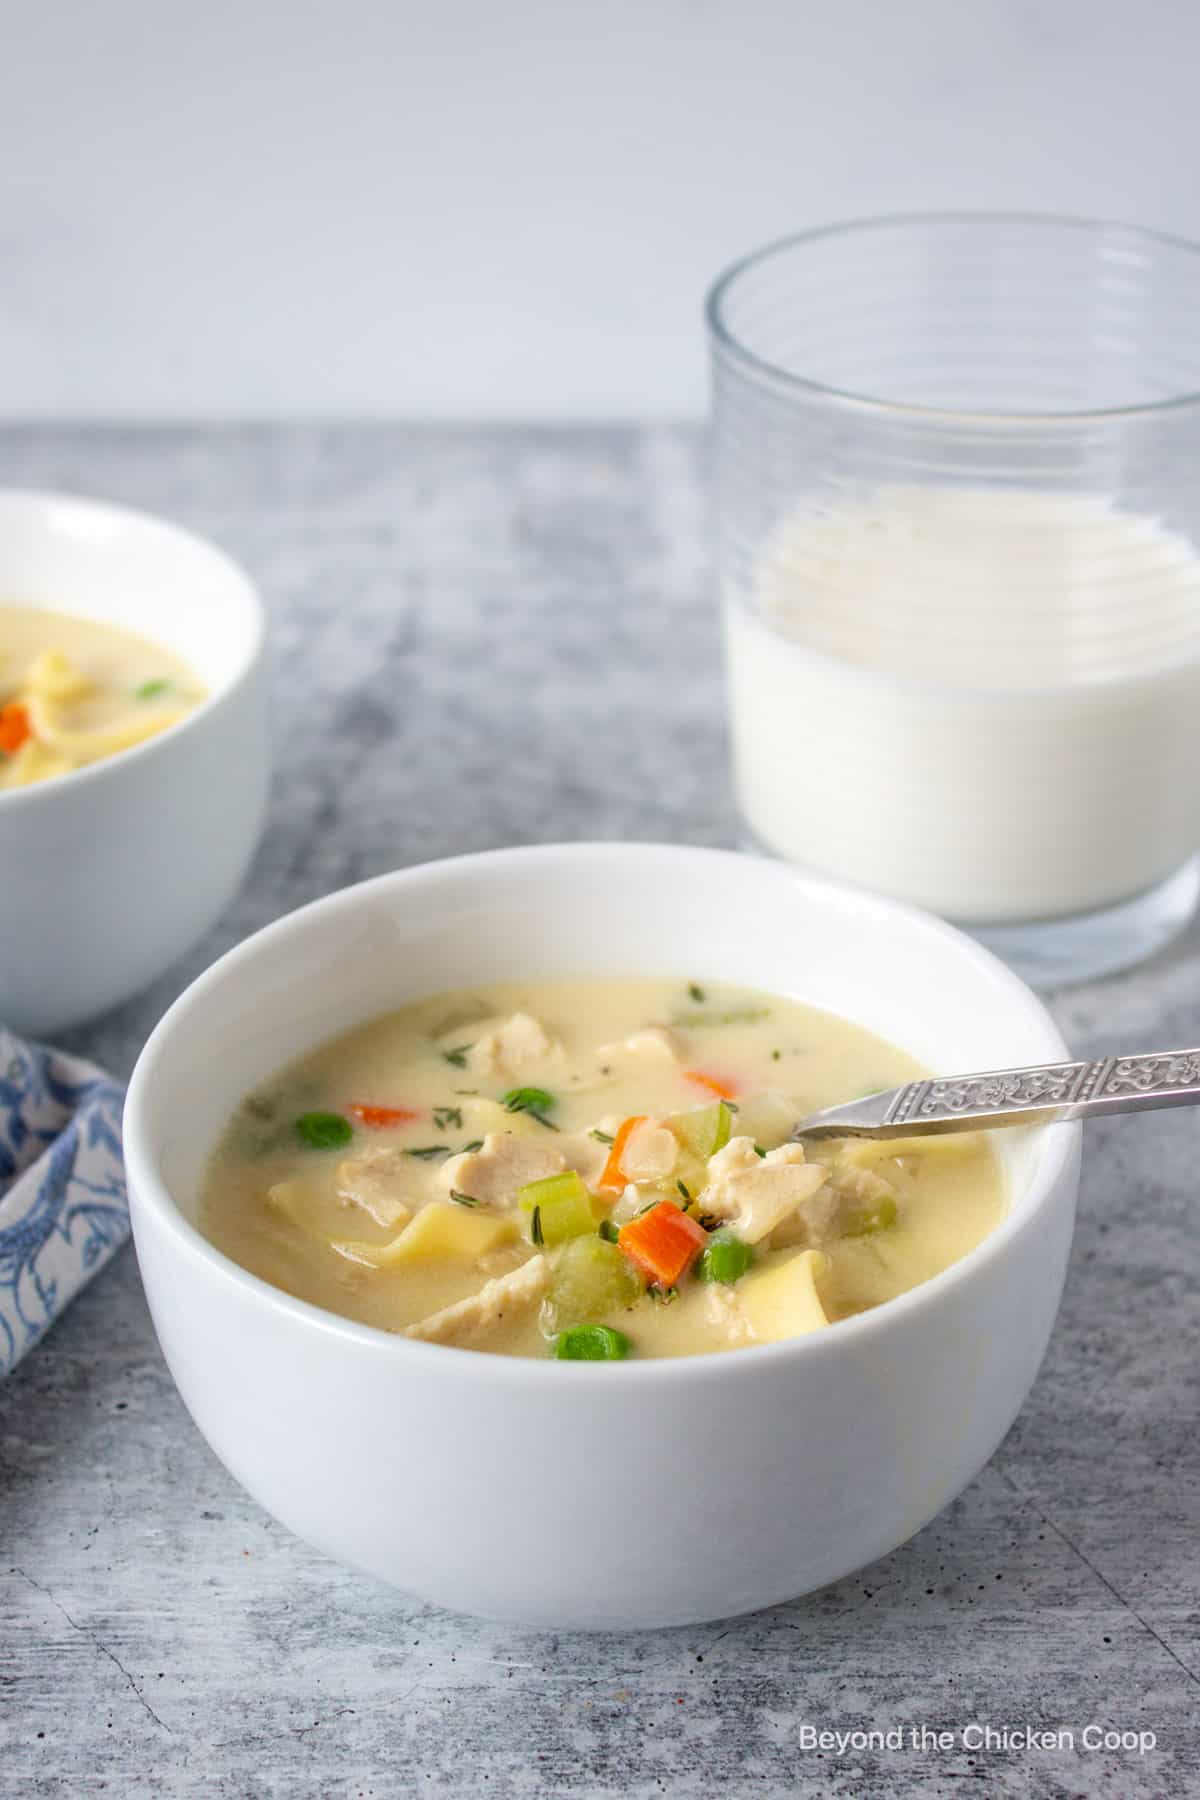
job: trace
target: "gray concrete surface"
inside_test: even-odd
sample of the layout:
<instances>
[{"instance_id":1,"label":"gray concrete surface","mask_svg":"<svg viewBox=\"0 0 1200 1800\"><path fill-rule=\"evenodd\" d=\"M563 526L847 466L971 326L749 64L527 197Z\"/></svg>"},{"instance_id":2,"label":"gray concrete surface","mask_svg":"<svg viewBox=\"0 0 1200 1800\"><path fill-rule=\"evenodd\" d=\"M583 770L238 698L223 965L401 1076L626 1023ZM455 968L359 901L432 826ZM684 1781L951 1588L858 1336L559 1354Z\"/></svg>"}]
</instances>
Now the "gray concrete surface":
<instances>
[{"instance_id":1,"label":"gray concrete surface","mask_svg":"<svg viewBox=\"0 0 1200 1800\"><path fill-rule=\"evenodd\" d=\"M235 1486L190 1425L161 1361L128 1251L102 1275L0 1391L0 1792L16 1795L241 1796L649 1796L914 1795L1181 1797L1200 1791L1196 1721L1200 1644L1196 1117L1164 1114L1090 1129L1079 1230L1062 1314L1042 1377L993 1463L943 1516L893 1556L812 1598L748 1619L651 1635L568 1637L505 1629L435 1612L329 1563L277 1527ZM246 889L213 936L141 999L67 1041L124 1075L163 1007L215 954L300 902L398 864L510 842L598 836L732 843L716 624L709 597L701 457L695 434L672 430L489 431L382 428L0 431L0 481L102 494L164 511L219 538L258 575L271 605L275 638L277 771L271 824ZM1142 972L1061 996L1056 1013L1078 1051L1190 1043L1200 1040L1200 930ZM975 1747L972 1731L1073 1733L1054 1747ZM812 1732L899 1731L902 1747L819 1747ZM1154 1748L1092 1747L1088 1729L1154 1733Z\"/></svg>"}]
</instances>

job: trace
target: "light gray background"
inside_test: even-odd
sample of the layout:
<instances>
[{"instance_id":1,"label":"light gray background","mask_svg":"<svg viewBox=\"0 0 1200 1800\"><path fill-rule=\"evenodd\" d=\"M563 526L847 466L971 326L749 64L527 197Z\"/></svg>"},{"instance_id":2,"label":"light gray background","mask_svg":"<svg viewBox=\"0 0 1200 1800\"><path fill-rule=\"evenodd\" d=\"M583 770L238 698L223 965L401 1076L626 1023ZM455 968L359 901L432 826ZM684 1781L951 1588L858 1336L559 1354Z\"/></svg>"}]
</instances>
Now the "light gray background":
<instances>
[{"instance_id":1,"label":"light gray background","mask_svg":"<svg viewBox=\"0 0 1200 1800\"><path fill-rule=\"evenodd\" d=\"M1180 1111L1089 1126L1080 1219L1062 1313L1042 1377L999 1454L953 1506L909 1544L855 1577L757 1617L686 1630L587 1637L504 1629L437 1612L336 1567L273 1524L220 1467L189 1422L157 1350L131 1253L116 1259L0 1390L0 1794L68 1800L105 1793L127 1800L343 1800L394 1795L505 1800L777 1800L793 1795L1190 1800L1200 1789L1196 1715L1200 1670L1200 1433L1197 1429L1197 1116ZM709 596L699 436L682 430L469 431L380 429L0 433L0 481L101 490L210 532L248 563L270 602L276 661L276 780L270 826L246 888L212 936L143 997L68 1041L125 1075L149 1028L185 982L249 930L340 884L428 857L516 842L592 836L732 842L715 609ZM1138 973L1062 996L1054 1010L1078 1053L1195 1043L1200 1035L1200 923L1168 954ZM1154 1754L1052 1751L821 1754L804 1749L803 1729L927 1725L956 1732L972 1722L1010 1728L1103 1725L1158 1733ZM703 1495L668 1494L663 1504L704 1506Z\"/></svg>"},{"instance_id":2,"label":"light gray background","mask_svg":"<svg viewBox=\"0 0 1200 1800\"><path fill-rule=\"evenodd\" d=\"M1106 215L1200 236L1199 8L1184 0L670 0L206 0L0 1L0 417L405 416L486 418L659 417L699 413L705 396L699 297L721 264L771 236L846 216L925 207L1030 207Z\"/></svg>"}]
</instances>

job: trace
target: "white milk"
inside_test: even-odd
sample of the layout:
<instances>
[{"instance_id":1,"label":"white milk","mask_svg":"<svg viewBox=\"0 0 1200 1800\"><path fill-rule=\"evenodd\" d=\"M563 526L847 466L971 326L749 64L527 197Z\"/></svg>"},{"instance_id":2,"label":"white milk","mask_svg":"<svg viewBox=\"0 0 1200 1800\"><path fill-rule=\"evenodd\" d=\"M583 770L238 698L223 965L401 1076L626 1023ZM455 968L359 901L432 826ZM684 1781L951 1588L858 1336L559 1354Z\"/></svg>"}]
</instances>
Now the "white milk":
<instances>
[{"instance_id":1,"label":"white milk","mask_svg":"<svg viewBox=\"0 0 1200 1800\"><path fill-rule=\"evenodd\" d=\"M1012 491L894 487L869 506L785 522L760 557L750 598L729 596L727 628L735 757L743 816L761 843L777 854L971 923L1042 919L1085 911L1137 895L1178 869L1200 846L1200 560L1190 543L1142 518L1118 513L1100 498Z\"/></svg>"}]
</instances>

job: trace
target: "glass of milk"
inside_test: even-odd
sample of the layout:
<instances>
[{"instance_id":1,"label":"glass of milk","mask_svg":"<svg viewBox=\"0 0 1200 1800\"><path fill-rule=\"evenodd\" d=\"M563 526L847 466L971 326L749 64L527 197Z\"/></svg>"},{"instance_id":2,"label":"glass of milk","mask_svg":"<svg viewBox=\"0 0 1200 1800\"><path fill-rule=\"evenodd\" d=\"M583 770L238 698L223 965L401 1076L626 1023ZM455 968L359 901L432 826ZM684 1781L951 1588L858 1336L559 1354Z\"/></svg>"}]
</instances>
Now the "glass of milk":
<instances>
[{"instance_id":1,"label":"glass of milk","mask_svg":"<svg viewBox=\"0 0 1200 1800\"><path fill-rule=\"evenodd\" d=\"M812 232L768 247L726 271L710 293L718 528L736 781L747 841L755 848L934 910L964 926L1043 987L1129 966L1166 943L1193 915L1200 879L1200 248L1117 225L1034 217L952 215L883 219Z\"/></svg>"}]
</instances>

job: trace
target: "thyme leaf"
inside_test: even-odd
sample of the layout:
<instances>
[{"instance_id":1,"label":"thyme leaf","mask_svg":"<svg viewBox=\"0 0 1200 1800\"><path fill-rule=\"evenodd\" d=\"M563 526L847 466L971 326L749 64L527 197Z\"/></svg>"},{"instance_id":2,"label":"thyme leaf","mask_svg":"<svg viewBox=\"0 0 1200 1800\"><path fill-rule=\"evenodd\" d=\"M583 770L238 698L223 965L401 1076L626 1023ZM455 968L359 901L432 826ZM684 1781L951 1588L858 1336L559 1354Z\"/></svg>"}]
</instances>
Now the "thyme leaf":
<instances>
[{"instance_id":1,"label":"thyme leaf","mask_svg":"<svg viewBox=\"0 0 1200 1800\"><path fill-rule=\"evenodd\" d=\"M545 1090L534 1087L520 1087L510 1091L501 1098L505 1110L511 1113L524 1112L548 1129L555 1131L559 1129L545 1114L556 1104L554 1096Z\"/></svg>"}]
</instances>

